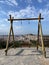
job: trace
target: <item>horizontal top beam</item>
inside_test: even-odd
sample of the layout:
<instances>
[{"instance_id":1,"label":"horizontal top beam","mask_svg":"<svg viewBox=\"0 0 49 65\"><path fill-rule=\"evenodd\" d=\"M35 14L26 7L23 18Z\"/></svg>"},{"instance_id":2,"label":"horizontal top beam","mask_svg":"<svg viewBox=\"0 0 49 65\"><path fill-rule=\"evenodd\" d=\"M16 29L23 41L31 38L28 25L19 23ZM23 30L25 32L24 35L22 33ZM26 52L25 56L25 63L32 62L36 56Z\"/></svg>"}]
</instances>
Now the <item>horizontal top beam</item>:
<instances>
[{"instance_id":1,"label":"horizontal top beam","mask_svg":"<svg viewBox=\"0 0 49 65\"><path fill-rule=\"evenodd\" d=\"M17 19L11 18L7 20L9 21L14 20L12 21L21 20L36 20L45 19L43 18L19 18Z\"/></svg>"}]
</instances>

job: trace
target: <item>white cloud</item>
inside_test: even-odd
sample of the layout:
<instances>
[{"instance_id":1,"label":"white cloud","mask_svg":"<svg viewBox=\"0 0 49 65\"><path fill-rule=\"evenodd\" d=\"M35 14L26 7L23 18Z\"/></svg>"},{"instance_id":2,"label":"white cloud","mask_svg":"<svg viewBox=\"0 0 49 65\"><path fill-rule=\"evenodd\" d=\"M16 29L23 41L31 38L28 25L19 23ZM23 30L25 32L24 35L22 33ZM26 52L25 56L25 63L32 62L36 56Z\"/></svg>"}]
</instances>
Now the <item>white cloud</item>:
<instances>
[{"instance_id":1,"label":"white cloud","mask_svg":"<svg viewBox=\"0 0 49 65\"><path fill-rule=\"evenodd\" d=\"M22 9L18 11L10 11L7 13L6 14L9 18L9 14L11 14L11 15L15 17L13 18L29 18L30 16L30 18L34 17L38 17L39 15L40 12L41 14L44 19L43 21L45 21L41 23L44 23L42 25L46 23L45 22L49 23L46 21L49 21L49 9L48 8L40 9L36 9L36 8L32 6L32 7L29 6L24 9ZM14 24L14 31L16 28L17 32L20 32L21 32L21 28L24 26L19 25L21 26L15 26ZM9 30L7 30L10 25L7 27L5 26L7 25L3 26L5 25L1 25L0 28L1 29L3 28L8 31ZM3 22L5 21L8 22L8 20L7 19L4 19L0 20L0 21L4 21ZM45 25L44 27L46 30L46 26L48 25ZM20 21L16 21L14 22L18 22ZM49 27L47 27L47 28L48 28ZM48 29L47 30L48 32ZM2 30L0 30L0 31L1 31ZM23 31L23 30L22 29L22 31ZM15 30L15 32L16 32L16 31ZM20 31L19 31L19 30L20 30Z\"/></svg>"},{"instance_id":2,"label":"white cloud","mask_svg":"<svg viewBox=\"0 0 49 65\"><path fill-rule=\"evenodd\" d=\"M5 2L9 3L9 5L16 5L17 7L18 3L15 1L17 0L9 0Z\"/></svg>"},{"instance_id":3,"label":"white cloud","mask_svg":"<svg viewBox=\"0 0 49 65\"><path fill-rule=\"evenodd\" d=\"M9 27L10 26L5 25L7 24L0 23L0 32L1 30L4 31L8 31Z\"/></svg>"},{"instance_id":4,"label":"white cloud","mask_svg":"<svg viewBox=\"0 0 49 65\"><path fill-rule=\"evenodd\" d=\"M49 8L49 2L47 2L46 7L47 8Z\"/></svg>"},{"instance_id":5,"label":"white cloud","mask_svg":"<svg viewBox=\"0 0 49 65\"><path fill-rule=\"evenodd\" d=\"M18 11L10 11L7 13L3 11L0 11L2 14L6 14L9 18L9 16L11 13L12 17L17 18L29 18L30 16L30 18L34 17L38 17L40 12L42 15L43 18L44 16L44 20L48 21L49 19L49 9L48 8L40 9L36 9L36 8L32 6L32 7L29 6L24 9L22 9ZM7 19L2 19L5 21L7 21ZM18 22L17 20L16 22Z\"/></svg>"},{"instance_id":6,"label":"white cloud","mask_svg":"<svg viewBox=\"0 0 49 65\"><path fill-rule=\"evenodd\" d=\"M36 9L36 8L32 6L32 7L29 6L24 9L22 9L18 11L10 11L7 13L2 10L3 11L0 10L1 13L0 14L2 13L3 14L8 16L9 18L10 13L13 17L14 15L14 18L27 18L31 17L29 18L34 17L38 17L39 15L39 13L41 13L43 18L45 19L42 21L49 21L49 9L48 8L40 9ZM17 5L16 3L18 3L14 1L16 0L5 0L5 1L7 4L12 6L14 5L18 6ZM5 26L7 25L1 24L0 28L1 30L0 31L3 30L4 27L5 31L7 30L8 32L8 27ZM14 28L18 30L17 31L19 30L23 27L19 26L15 26ZM8 22L8 20L7 19L4 19L0 20L0 22L4 22L4 21ZM41 3L43 1L41 0L40 0ZM2 4L4 2L3 0ZM49 4L47 5L48 7L49 5ZM39 0L37 1L39 2ZM18 22L17 20L16 22ZM30 0L28 0L28 1L29 1ZM0 3L1 3L1 2L0 1ZM45 26L46 26L46 25L45 24ZM19 32L20 32L21 31L19 31Z\"/></svg>"},{"instance_id":7,"label":"white cloud","mask_svg":"<svg viewBox=\"0 0 49 65\"><path fill-rule=\"evenodd\" d=\"M48 31L49 33L49 24L48 26L49 22L49 9L45 8L46 9L40 9L38 13L41 12L42 13L42 17L45 19L42 20L42 24L43 34L49 34Z\"/></svg>"},{"instance_id":8,"label":"white cloud","mask_svg":"<svg viewBox=\"0 0 49 65\"><path fill-rule=\"evenodd\" d=\"M42 0L38 0L39 3L42 3Z\"/></svg>"},{"instance_id":9,"label":"white cloud","mask_svg":"<svg viewBox=\"0 0 49 65\"><path fill-rule=\"evenodd\" d=\"M4 1L0 1L0 3L2 3L13 6L15 5L16 6L19 4L15 1L17 0L4 0L6 1L2 0Z\"/></svg>"},{"instance_id":10,"label":"white cloud","mask_svg":"<svg viewBox=\"0 0 49 65\"><path fill-rule=\"evenodd\" d=\"M1 15L6 15L7 13L3 10L1 6L0 7L0 15L3 16Z\"/></svg>"},{"instance_id":11,"label":"white cloud","mask_svg":"<svg viewBox=\"0 0 49 65\"><path fill-rule=\"evenodd\" d=\"M40 12L42 14L42 18L43 16L45 21L46 19L48 22L49 18L49 9L48 8L42 9L40 9L38 10L33 7L27 7L24 9L22 9L18 11L14 12L15 11L10 11L8 12L8 16L11 14L13 17L18 18L27 18L31 17L29 18L34 17L38 17Z\"/></svg>"},{"instance_id":12,"label":"white cloud","mask_svg":"<svg viewBox=\"0 0 49 65\"><path fill-rule=\"evenodd\" d=\"M22 9L18 11L14 12L15 11L9 11L8 13L8 17L10 14L15 18L27 18L38 17L39 15L40 12L42 15L42 17L46 18L43 20L47 20L45 19L49 20L49 10L45 8L46 9L40 9L38 10L34 8L36 7L28 7L30 6L26 7L25 9ZM17 22L18 22L18 21L17 20Z\"/></svg>"},{"instance_id":13,"label":"white cloud","mask_svg":"<svg viewBox=\"0 0 49 65\"><path fill-rule=\"evenodd\" d=\"M18 26L14 25L13 27L16 29L21 29L22 27L23 26Z\"/></svg>"},{"instance_id":14,"label":"white cloud","mask_svg":"<svg viewBox=\"0 0 49 65\"><path fill-rule=\"evenodd\" d=\"M9 20L5 18L1 18L0 21L0 23L4 23L8 21Z\"/></svg>"},{"instance_id":15,"label":"white cloud","mask_svg":"<svg viewBox=\"0 0 49 65\"><path fill-rule=\"evenodd\" d=\"M21 9L21 10L19 10L19 11L15 12L14 11L10 11L8 12L8 16L11 13L15 18L29 18L29 17L32 18L32 17L38 17L40 12L42 17L45 18L42 20L42 26L44 27L42 29L44 30L43 33L45 34L45 33L47 33L48 30L48 25L47 24L49 24L48 20L49 21L49 9L48 8L44 8L44 9L35 9L35 7L26 7L25 9ZM45 30L47 30L46 32ZM21 28L18 28L21 29ZM47 29L46 29L47 28Z\"/></svg>"},{"instance_id":16,"label":"white cloud","mask_svg":"<svg viewBox=\"0 0 49 65\"><path fill-rule=\"evenodd\" d=\"M0 27L5 27L5 24L1 24Z\"/></svg>"},{"instance_id":17,"label":"white cloud","mask_svg":"<svg viewBox=\"0 0 49 65\"><path fill-rule=\"evenodd\" d=\"M4 1L0 1L0 3L4 3Z\"/></svg>"},{"instance_id":18,"label":"white cloud","mask_svg":"<svg viewBox=\"0 0 49 65\"><path fill-rule=\"evenodd\" d=\"M41 11L43 18L44 16L44 21L48 21L49 19L49 10L45 8L46 9L41 9L37 12L40 13Z\"/></svg>"},{"instance_id":19,"label":"white cloud","mask_svg":"<svg viewBox=\"0 0 49 65\"><path fill-rule=\"evenodd\" d=\"M0 10L0 15L6 15L6 12L2 10Z\"/></svg>"},{"instance_id":20,"label":"white cloud","mask_svg":"<svg viewBox=\"0 0 49 65\"><path fill-rule=\"evenodd\" d=\"M40 3L42 3L43 1L43 3L48 1L46 0L36 0Z\"/></svg>"},{"instance_id":21,"label":"white cloud","mask_svg":"<svg viewBox=\"0 0 49 65\"><path fill-rule=\"evenodd\" d=\"M31 4L32 2L32 0L24 0L26 3Z\"/></svg>"},{"instance_id":22,"label":"white cloud","mask_svg":"<svg viewBox=\"0 0 49 65\"><path fill-rule=\"evenodd\" d=\"M10 2L17 6L19 4L15 1L17 0L13 0ZM9 0L9 1L10 1L11 0Z\"/></svg>"},{"instance_id":23,"label":"white cloud","mask_svg":"<svg viewBox=\"0 0 49 65\"><path fill-rule=\"evenodd\" d=\"M5 24L1 24L0 29L0 34L4 35L2 34L8 34L9 30L9 26L8 28Z\"/></svg>"},{"instance_id":24,"label":"white cloud","mask_svg":"<svg viewBox=\"0 0 49 65\"><path fill-rule=\"evenodd\" d=\"M34 17L36 13L36 9L33 7L28 7L30 6L26 7L25 9L21 9L21 10L15 12L13 11L9 11L8 14L9 16L10 14L16 18L24 18L28 17L26 18L30 17Z\"/></svg>"}]
</instances>

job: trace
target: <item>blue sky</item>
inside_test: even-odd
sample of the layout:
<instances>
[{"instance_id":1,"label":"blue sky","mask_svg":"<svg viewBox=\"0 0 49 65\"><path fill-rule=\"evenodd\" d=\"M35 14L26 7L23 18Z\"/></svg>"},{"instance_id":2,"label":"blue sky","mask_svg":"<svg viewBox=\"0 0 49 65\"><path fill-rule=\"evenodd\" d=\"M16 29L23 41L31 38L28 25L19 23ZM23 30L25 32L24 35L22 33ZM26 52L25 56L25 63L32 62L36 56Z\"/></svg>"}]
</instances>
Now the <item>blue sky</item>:
<instances>
[{"instance_id":1,"label":"blue sky","mask_svg":"<svg viewBox=\"0 0 49 65\"><path fill-rule=\"evenodd\" d=\"M39 13L41 13L43 18L45 19L41 21L43 33L45 35L49 35L49 0L0 0L0 36L2 34L3 35L8 34L10 26L10 22L8 20L10 14L15 18L29 18L30 16L30 18L34 17L38 17L39 15ZM14 21L13 25L14 33L15 35L24 34L37 34L38 30L38 21L19 21ZM28 22L29 22L31 23L29 24ZM20 23L22 22L22 24Z\"/></svg>"}]
</instances>

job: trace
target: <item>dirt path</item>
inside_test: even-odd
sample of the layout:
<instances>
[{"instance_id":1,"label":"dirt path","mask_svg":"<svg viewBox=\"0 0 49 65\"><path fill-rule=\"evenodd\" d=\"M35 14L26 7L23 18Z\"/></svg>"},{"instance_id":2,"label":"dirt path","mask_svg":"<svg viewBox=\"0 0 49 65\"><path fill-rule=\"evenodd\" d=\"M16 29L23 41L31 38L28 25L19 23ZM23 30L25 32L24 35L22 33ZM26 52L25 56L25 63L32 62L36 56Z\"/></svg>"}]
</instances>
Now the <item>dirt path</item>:
<instances>
[{"instance_id":1,"label":"dirt path","mask_svg":"<svg viewBox=\"0 0 49 65\"><path fill-rule=\"evenodd\" d=\"M10 49L8 52L8 56L5 56L4 50L0 50L0 65L48 65L49 63L49 52L47 52L47 58L44 58L41 53L40 53L35 49L37 48L18 48L14 49ZM49 48L48 49L49 51ZM47 50L47 49L46 48L46 50Z\"/></svg>"}]
</instances>

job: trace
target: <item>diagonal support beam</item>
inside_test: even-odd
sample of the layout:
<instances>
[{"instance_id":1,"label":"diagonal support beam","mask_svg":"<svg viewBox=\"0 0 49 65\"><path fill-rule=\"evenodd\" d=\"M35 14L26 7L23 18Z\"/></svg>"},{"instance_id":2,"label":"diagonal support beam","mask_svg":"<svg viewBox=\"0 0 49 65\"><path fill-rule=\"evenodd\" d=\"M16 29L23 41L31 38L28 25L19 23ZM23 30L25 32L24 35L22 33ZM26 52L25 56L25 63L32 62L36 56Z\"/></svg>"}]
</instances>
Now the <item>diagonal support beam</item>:
<instances>
[{"instance_id":1,"label":"diagonal support beam","mask_svg":"<svg viewBox=\"0 0 49 65\"><path fill-rule=\"evenodd\" d=\"M7 55L8 47L10 38L11 32L12 34L13 40L14 42L14 37L13 26L13 21L12 19L11 21L12 17L11 19L11 14L10 17L10 30L8 35L7 44L6 46L5 55Z\"/></svg>"},{"instance_id":2,"label":"diagonal support beam","mask_svg":"<svg viewBox=\"0 0 49 65\"><path fill-rule=\"evenodd\" d=\"M42 52L45 57L46 57L45 46L44 48L43 36L42 29L41 22L40 17L41 19L41 14L39 14L39 23L38 21L39 25L39 35L41 39L42 48Z\"/></svg>"}]
</instances>

